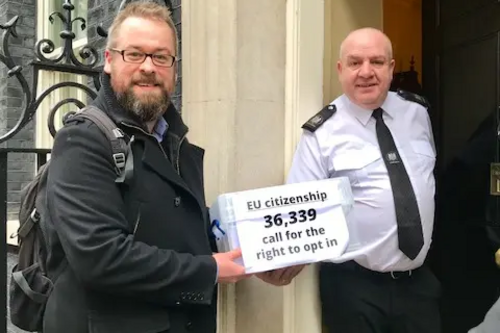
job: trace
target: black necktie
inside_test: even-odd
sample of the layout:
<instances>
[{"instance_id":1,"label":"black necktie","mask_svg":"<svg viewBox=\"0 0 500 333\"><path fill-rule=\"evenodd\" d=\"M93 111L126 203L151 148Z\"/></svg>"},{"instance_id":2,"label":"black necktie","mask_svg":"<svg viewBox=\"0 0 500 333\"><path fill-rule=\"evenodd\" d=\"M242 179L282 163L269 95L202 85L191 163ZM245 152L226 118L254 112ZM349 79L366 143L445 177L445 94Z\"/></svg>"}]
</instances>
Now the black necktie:
<instances>
[{"instance_id":1,"label":"black necktie","mask_svg":"<svg viewBox=\"0 0 500 333\"><path fill-rule=\"evenodd\" d=\"M398 230L399 248L404 253L412 260L416 258L420 251L424 243L421 221L416 197L408 175L393 138L389 129L384 122L382 116L383 110L379 108L374 111L372 115L376 120L376 132L382 156L388 171L394 199Z\"/></svg>"}]
</instances>

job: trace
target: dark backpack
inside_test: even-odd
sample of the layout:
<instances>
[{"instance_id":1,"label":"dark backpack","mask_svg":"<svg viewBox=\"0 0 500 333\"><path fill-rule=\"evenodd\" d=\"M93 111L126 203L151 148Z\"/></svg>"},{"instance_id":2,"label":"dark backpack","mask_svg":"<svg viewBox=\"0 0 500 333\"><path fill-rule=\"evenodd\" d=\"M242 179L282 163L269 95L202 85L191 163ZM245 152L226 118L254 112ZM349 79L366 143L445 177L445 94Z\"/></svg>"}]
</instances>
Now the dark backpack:
<instances>
[{"instance_id":1,"label":"dark backpack","mask_svg":"<svg viewBox=\"0 0 500 333\"><path fill-rule=\"evenodd\" d=\"M40 168L35 178L21 191L21 199L19 215L19 227L17 231L18 243L18 263L13 267L9 291L10 318L13 325L30 332L37 332L42 331L44 313L46 302L52 290L57 277L63 272L67 265L66 260L53 276L48 276L46 263L49 249L46 245L43 222L45 205L47 176L50 165L50 160ZM130 147L131 142L127 142L124 134L110 118L107 114L94 106L87 106L80 111L72 114L68 119L87 118L97 125L106 136L111 144L113 160L115 164L117 176L116 183L126 183L133 175L133 159Z\"/></svg>"}]
</instances>

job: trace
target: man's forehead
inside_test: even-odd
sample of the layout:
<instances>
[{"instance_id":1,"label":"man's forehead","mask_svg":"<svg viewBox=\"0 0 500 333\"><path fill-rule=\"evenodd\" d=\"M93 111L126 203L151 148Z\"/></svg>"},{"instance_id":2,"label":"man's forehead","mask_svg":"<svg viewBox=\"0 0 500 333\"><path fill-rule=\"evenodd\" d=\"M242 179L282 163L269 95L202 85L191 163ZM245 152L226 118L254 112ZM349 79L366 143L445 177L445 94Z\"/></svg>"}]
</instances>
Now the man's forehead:
<instances>
[{"instance_id":1,"label":"man's forehead","mask_svg":"<svg viewBox=\"0 0 500 333\"><path fill-rule=\"evenodd\" d=\"M159 20L152 20L144 18L134 17L129 17L122 24L119 32L116 37L118 43L131 48L140 49L153 47L158 50L167 50L173 52L175 47L175 37L173 32L166 22L163 22ZM158 33L158 28L168 30L168 32L163 33ZM151 29L150 24L156 25L155 29ZM130 38L132 34L135 38ZM140 39L136 37L140 35Z\"/></svg>"},{"instance_id":2,"label":"man's forehead","mask_svg":"<svg viewBox=\"0 0 500 333\"><path fill-rule=\"evenodd\" d=\"M147 32L156 33L153 31L151 31L153 25L155 30L171 30L167 23L157 19L142 17L128 17L121 23L120 30L129 33L143 33Z\"/></svg>"},{"instance_id":3,"label":"man's forehead","mask_svg":"<svg viewBox=\"0 0 500 333\"><path fill-rule=\"evenodd\" d=\"M354 32L349 35L345 40L346 44L369 44L371 45L376 44L383 45L389 42L388 38L380 31L371 29L366 30L362 29Z\"/></svg>"},{"instance_id":4,"label":"man's forehead","mask_svg":"<svg viewBox=\"0 0 500 333\"><path fill-rule=\"evenodd\" d=\"M385 58L389 57L389 50L385 44L381 43L367 42L369 43L350 43L345 45L343 49L343 53L342 58L346 59L355 57L356 58Z\"/></svg>"},{"instance_id":5,"label":"man's forehead","mask_svg":"<svg viewBox=\"0 0 500 333\"><path fill-rule=\"evenodd\" d=\"M352 54L365 57L368 56L381 56L386 57L391 54L391 43L385 35L379 31L371 29L361 29L350 34L341 44L341 57L344 58Z\"/></svg>"}]
</instances>

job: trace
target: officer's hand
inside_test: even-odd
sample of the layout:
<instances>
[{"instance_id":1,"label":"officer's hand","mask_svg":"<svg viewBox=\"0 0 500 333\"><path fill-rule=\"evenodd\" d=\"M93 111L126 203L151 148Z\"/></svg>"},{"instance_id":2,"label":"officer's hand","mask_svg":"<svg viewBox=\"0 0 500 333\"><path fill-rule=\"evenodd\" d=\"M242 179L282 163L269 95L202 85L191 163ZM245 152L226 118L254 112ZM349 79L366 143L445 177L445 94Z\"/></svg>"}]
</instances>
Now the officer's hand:
<instances>
[{"instance_id":1,"label":"officer's hand","mask_svg":"<svg viewBox=\"0 0 500 333\"><path fill-rule=\"evenodd\" d=\"M213 255L218 267L218 277L217 282L222 283L234 283L251 276L251 274L245 274L245 268L242 266L234 262L234 260L239 258L242 256L241 249L236 249L231 251L223 253L218 253Z\"/></svg>"},{"instance_id":2,"label":"officer's hand","mask_svg":"<svg viewBox=\"0 0 500 333\"><path fill-rule=\"evenodd\" d=\"M284 286L289 284L303 269L306 265L295 265L297 266L292 266L274 270L260 273L257 273L256 276L263 281L270 284L277 286Z\"/></svg>"}]
</instances>

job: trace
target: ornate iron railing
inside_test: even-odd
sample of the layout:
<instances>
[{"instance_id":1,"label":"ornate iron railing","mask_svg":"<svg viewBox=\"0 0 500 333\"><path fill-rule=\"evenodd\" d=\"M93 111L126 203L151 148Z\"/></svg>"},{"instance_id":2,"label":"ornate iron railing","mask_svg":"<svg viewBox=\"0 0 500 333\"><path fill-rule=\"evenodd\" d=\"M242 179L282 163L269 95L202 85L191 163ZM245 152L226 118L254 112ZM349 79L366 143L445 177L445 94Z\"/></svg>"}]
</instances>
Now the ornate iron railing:
<instances>
[{"instance_id":1,"label":"ornate iron railing","mask_svg":"<svg viewBox=\"0 0 500 333\"><path fill-rule=\"evenodd\" d=\"M36 97L40 71L52 71L82 75L93 78L94 84L98 91L100 87L99 76L101 69L99 64L99 55L96 49L88 44L79 50L79 56L84 61L80 61L74 52L73 41L76 36L72 27L78 23L82 31L86 30L87 23L85 19L81 17L73 18L72 12L75 8L71 0L65 0L62 6L63 12L58 11L51 13L48 19L52 24L57 19L62 21L64 28L59 34L63 41L62 52L57 56L51 56L55 49L55 43L49 39L42 39L36 43L34 52L36 57L30 64L33 70L31 87L22 72L22 66L15 62L9 50L9 41L11 37L17 38L16 25L20 16L15 16L6 24L0 24L0 28L3 32L1 42L3 52L0 53L0 62L6 65L8 70L7 74L8 78L15 77L21 85L24 96L24 107L15 126L0 137L0 144L11 138L26 126L33 118L39 106L48 95L54 91L66 87L73 87L81 89L92 99L96 97L96 92L85 85L70 81L58 83L50 87ZM51 136L55 135L54 117L58 109L67 104L74 103L80 108L84 107L85 103L74 98L68 98L60 101L53 106L48 116L48 125ZM102 37L107 37L107 32L101 24L97 28L97 33ZM118 12L127 4L136 0L122 0ZM162 1L167 7L172 8L170 0Z\"/></svg>"},{"instance_id":2,"label":"ornate iron railing","mask_svg":"<svg viewBox=\"0 0 500 333\"><path fill-rule=\"evenodd\" d=\"M67 87L82 89L92 100L97 96L97 92L86 85L71 81L59 82L49 87L37 96L40 72L44 71L77 74L85 76L93 80L96 90L100 89L99 75L102 69L99 63L99 55L97 50L88 44L84 46L75 54L73 42L76 37L73 28L78 25L83 32L87 29L87 21L81 17L73 17L74 5L72 0L65 0L60 11L56 11L50 14L48 18L52 25L57 19L62 22L63 28L59 35L63 42L60 54L53 54L56 50L55 43L49 39L41 39L34 46L34 58L29 64L32 69L31 85L23 73L21 64L17 64L9 49L10 38L19 38L16 27L20 16L15 16L5 24L0 24L0 30L3 31L0 42L0 60L7 68L7 79L16 78L22 88L23 104L15 125L4 134L0 134L0 145L12 138L31 122L42 102L54 91ZM7 220L7 180L8 168L7 157L11 154L23 153L36 154L38 167L45 163L49 149L43 149L12 147L10 148L0 148L0 236L4 237L0 244L0 301L3 305L4 312L0 317L0 330L7 331L7 296L6 292L7 260L6 224ZM86 103L70 96L52 105L47 120L48 129L52 136L56 135L55 120L55 114L61 107L67 104L74 104L79 108L83 108ZM101 25L97 25L97 34L103 38L107 38L107 30ZM171 0L149 0L164 4L172 10ZM121 0L118 12L127 4L137 0Z\"/></svg>"},{"instance_id":3,"label":"ornate iron railing","mask_svg":"<svg viewBox=\"0 0 500 333\"><path fill-rule=\"evenodd\" d=\"M15 63L9 49L9 39L18 37L16 25L20 16L15 16L6 25L0 25L0 29L4 30L2 36L2 54L0 54L0 61L6 65L8 70L7 74L8 78L15 77L20 83L24 96L24 107L15 126L6 133L0 137L0 143L10 139L27 125L33 118L42 101L52 92L63 87L76 87L86 92L91 98L95 98L96 94L92 89L85 85L74 82L60 82L50 87L38 96L35 95L38 87L40 71L54 71L84 75L93 78L96 89L100 89L99 80L100 69L95 67L99 61L99 56L97 50L88 44L79 50L79 55L84 61L80 61L74 53L73 42L76 36L73 30L73 24L79 23L82 30L86 29L86 20L81 17L72 18L72 13L74 6L70 0L66 0L63 6L64 14L60 12L50 13L49 20L52 24L57 19L62 21L64 28L59 34L63 41L62 52L56 56L51 56L55 50L55 43L49 39L42 39L36 43L34 52L36 57L30 64L32 68L32 83L30 87L23 73L21 65ZM67 98L53 106L49 115L48 124L51 134L55 136L54 116L57 110L65 104L74 103L80 108L86 104L73 98ZM104 33L102 27L99 32Z\"/></svg>"}]
</instances>

